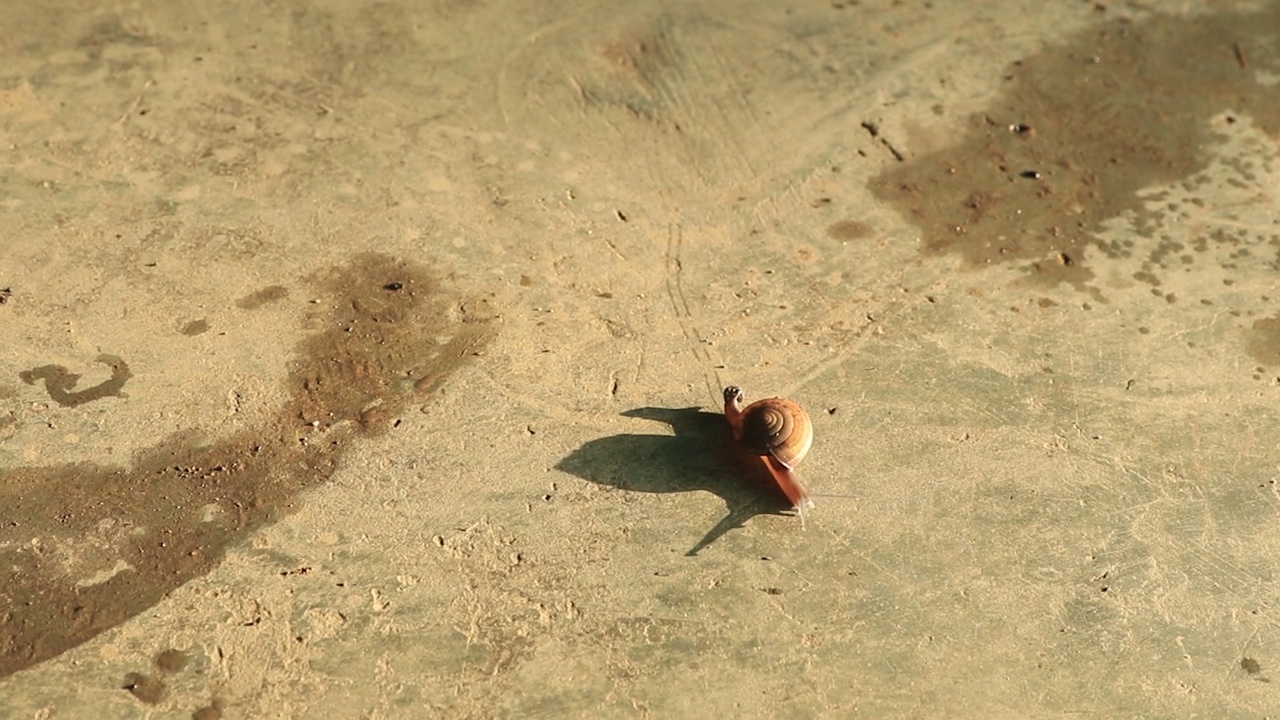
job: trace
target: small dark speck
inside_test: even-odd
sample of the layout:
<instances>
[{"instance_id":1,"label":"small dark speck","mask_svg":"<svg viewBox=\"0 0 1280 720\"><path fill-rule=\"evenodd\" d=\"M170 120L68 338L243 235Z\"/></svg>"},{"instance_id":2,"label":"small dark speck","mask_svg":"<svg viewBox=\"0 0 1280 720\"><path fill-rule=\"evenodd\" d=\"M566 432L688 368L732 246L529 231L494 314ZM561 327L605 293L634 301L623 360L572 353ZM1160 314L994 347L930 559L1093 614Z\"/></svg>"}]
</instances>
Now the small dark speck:
<instances>
[{"instance_id":1,"label":"small dark speck","mask_svg":"<svg viewBox=\"0 0 1280 720\"><path fill-rule=\"evenodd\" d=\"M838 411L838 407L832 407L827 409L828 414L830 415L834 415Z\"/></svg>"},{"instance_id":2,"label":"small dark speck","mask_svg":"<svg viewBox=\"0 0 1280 720\"><path fill-rule=\"evenodd\" d=\"M784 592L781 588L769 587L767 588L761 588L761 590L767 594L772 595L780 595Z\"/></svg>"},{"instance_id":3,"label":"small dark speck","mask_svg":"<svg viewBox=\"0 0 1280 720\"><path fill-rule=\"evenodd\" d=\"M628 218L621 210L615 209L615 214L618 219L623 222L627 222Z\"/></svg>"},{"instance_id":4,"label":"small dark speck","mask_svg":"<svg viewBox=\"0 0 1280 720\"><path fill-rule=\"evenodd\" d=\"M0 304L5 304L11 298L12 294L12 289L7 287L5 288L0 288Z\"/></svg>"},{"instance_id":5,"label":"small dark speck","mask_svg":"<svg viewBox=\"0 0 1280 720\"><path fill-rule=\"evenodd\" d=\"M1249 657L1242 657L1240 661L1240 667L1250 675L1258 675L1261 671L1260 663L1256 659Z\"/></svg>"},{"instance_id":6,"label":"small dark speck","mask_svg":"<svg viewBox=\"0 0 1280 720\"><path fill-rule=\"evenodd\" d=\"M384 285L383 288L384 290L393 291L399 291L404 287L402 282L391 282Z\"/></svg>"},{"instance_id":7,"label":"small dark speck","mask_svg":"<svg viewBox=\"0 0 1280 720\"><path fill-rule=\"evenodd\" d=\"M1059 259L1061 263L1065 266L1070 266L1074 264L1074 260L1065 252L1061 252L1059 255Z\"/></svg>"},{"instance_id":8,"label":"small dark speck","mask_svg":"<svg viewBox=\"0 0 1280 720\"><path fill-rule=\"evenodd\" d=\"M1032 126L1022 123L1018 123L1009 126L1010 131L1016 134L1027 136L1034 133Z\"/></svg>"},{"instance_id":9,"label":"small dark speck","mask_svg":"<svg viewBox=\"0 0 1280 720\"><path fill-rule=\"evenodd\" d=\"M144 263L144 266L149 268L158 266L156 262L147 262L149 263Z\"/></svg>"},{"instance_id":10,"label":"small dark speck","mask_svg":"<svg viewBox=\"0 0 1280 720\"><path fill-rule=\"evenodd\" d=\"M1038 179L1041 177L1041 173L1037 171L1033 170L1027 170L1020 173L1021 177L1029 179Z\"/></svg>"}]
</instances>

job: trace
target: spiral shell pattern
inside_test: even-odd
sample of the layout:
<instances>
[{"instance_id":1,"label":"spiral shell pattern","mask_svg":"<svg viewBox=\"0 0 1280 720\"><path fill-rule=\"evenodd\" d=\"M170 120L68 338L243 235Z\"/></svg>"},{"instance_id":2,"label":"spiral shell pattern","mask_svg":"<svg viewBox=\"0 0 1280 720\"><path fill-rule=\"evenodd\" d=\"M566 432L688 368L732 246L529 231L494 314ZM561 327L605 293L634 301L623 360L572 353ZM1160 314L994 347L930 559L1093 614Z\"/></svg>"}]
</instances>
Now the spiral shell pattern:
<instances>
[{"instance_id":1,"label":"spiral shell pattern","mask_svg":"<svg viewBox=\"0 0 1280 720\"><path fill-rule=\"evenodd\" d=\"M743 446L756 454L772 456L789 468L799 463L808 451L812 441L812 425L808 415L797 403L781 398L768 398L751 404L743 410L740 440Z\"/></svg>"}]
</instances>

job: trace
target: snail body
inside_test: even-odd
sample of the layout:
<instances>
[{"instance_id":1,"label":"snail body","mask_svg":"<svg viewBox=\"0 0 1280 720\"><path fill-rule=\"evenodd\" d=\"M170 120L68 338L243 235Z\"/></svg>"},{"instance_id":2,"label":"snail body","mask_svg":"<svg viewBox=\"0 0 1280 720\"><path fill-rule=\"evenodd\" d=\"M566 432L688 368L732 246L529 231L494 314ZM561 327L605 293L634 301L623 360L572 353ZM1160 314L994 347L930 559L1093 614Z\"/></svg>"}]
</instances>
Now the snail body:
<instances>
[{"instance_id":1,"label":"snail body","mask_svg":"<svg viewBox=\"0 0 1280 720\"><path fill-rule=\"evenodd\" d=\"M793 504L804 523L806 509L813 504L793 472L794 467L802 461L812 445L813 435L812 421L806 411L794 401L776 397L759 400L743 407L743 394L740 388L732 385L724 390L725 416L732 429L734 438L743 448L760 457L783 493Z\"/></svg>"}]
</instances>

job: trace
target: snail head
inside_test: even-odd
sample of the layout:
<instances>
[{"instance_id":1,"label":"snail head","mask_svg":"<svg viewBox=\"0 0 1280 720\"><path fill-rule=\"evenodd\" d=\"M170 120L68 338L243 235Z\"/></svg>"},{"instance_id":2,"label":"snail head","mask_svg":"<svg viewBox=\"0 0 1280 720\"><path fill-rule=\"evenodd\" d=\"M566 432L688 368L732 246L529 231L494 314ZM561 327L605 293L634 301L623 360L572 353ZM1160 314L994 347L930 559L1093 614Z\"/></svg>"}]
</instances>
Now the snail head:
<instances>
[{"instance_id":1,"label":"snail head","mask_svg":"<svg viewBox=\"0 0 1280 720\"><path fill-rule=\"evenodd\" d=\"M744 397L743 392L738 386L729 386L724 389L724 399L726 403L741 403Z\"/></svg>"}]
</instances>

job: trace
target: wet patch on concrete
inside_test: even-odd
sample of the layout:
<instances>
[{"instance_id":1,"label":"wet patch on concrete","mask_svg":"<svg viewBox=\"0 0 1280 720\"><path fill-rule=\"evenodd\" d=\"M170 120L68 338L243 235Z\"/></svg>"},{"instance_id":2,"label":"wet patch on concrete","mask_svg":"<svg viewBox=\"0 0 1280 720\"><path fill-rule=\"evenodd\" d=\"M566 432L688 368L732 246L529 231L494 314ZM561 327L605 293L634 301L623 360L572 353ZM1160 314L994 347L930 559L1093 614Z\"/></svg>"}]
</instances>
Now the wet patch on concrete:
<instances>
[{"instance_id":1,"label":"wet patch on concrete","mask_svg":"<svg viewBox=\"0 0 1280 720\"><path fill-rule=\"evenodd\" d=\"M971 267L1006 262L1024 268L1043 285L1067 283L1082 289L1094 278L1091 256L1144 257L1154 270L1168 262L1189 263L1181 248L1154 236L1156 222L1138 194L1142 189L1185 182L1208 166L1206 147L1213 138L1213 117L1227 111L1249 116L1254 126L1271 138L1280 138L1280 94L1274 84L1280 69L1280 51L1273 34L1280 25L1280 5L1259 12L1176 17L1156 15L1141 21L1117 20L1086 30L1064 45L1050 47L1007 68L1005 88L988 110L969 119L966 139L957 145L895 165L872 181L871 190L921 228L924 254L959 254ZM1099 240L1103 222L1133 212L1138 235L1151 241ZM1239 182L1257 178L1245 171ZM1176 214L1182 209L1170 206L1163 211ZM1159 284L1154 275L1139 280Z\"/></svg>"},{"instance_id":2,"label":"wet patch on concrete","mask_svg":"<svg viewBox=\"0 0 1280 720\"><path fill-rule=\"evenodd\" d=\"M100 354L95 358L98 363L108 366L111 371L111 377L96 385L79 391L74 390L82 375L69 372L67 368L59 365L45 365L21 372L19 376L26 384L34 384L38 381L43 381L45 389L51 399L63 407L74 407L107 397L127 397L122 391L123 386L132 376L129 366L118 355Z\"/></svg>"},{"instance_id":3,"label":"wet patch on concrete","mask_svg":"<svg viewBox=\"0 0 1280 720\"><path fill-rule=\"evenodd\" d=\"M289 401L265 424L210 443L195 432L181 432L137 454L129 469L93 464L13 468L0 471L0 506L7 510L0 524L0 677L61 653L153 605L173 589L213 568L227 548L243 539L248 532L287 513L299 492L327 481L354 440L386 431L402 413L480 350L491 335L495 311L485 298L462 301L445 295L423 268L383 255L368 254L311 279L322 293L308 320L322 330L300 342L288 374ZM153 688L140 673L135 682L144 702Z\"/></svg>"}]
</instances>

